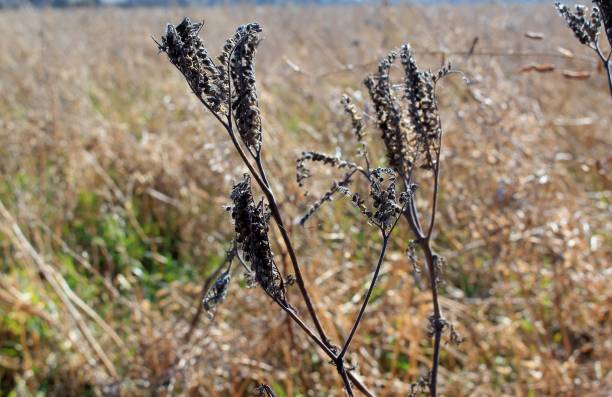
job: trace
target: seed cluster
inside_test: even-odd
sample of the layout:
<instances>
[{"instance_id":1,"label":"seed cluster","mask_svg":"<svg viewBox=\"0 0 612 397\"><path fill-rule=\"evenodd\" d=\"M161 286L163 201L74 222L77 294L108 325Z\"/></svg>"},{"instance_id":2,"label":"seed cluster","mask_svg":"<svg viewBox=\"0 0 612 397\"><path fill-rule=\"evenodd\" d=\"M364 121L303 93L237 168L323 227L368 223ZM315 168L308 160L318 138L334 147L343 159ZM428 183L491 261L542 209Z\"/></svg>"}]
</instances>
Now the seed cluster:
<instances>
[{"instance_id":1,"label":"seed cluster","mask_svg":"<svg viewBox=\"0 0 612 397\"><path fill-rule=\"evenodd\" d=\"M601 14L604 27L609 42L612 46L612 1L608 0L592 0L599 8Z\"/></svg>"},{"instance_id":2,"label":"seed cluster","mask_svg":"<svg viewBox=\"0 0 612 397\"><path fill-rule=\"evenodd\" d=\"M362 117L358 115L357 108L352 102L348 95L343 95L341 100L341 104L343 105L345 112L350 117L352 125L352 132L356 137L358 142L362 142L365 136L364 131L364 125Z\"/></svg>"},{"instance_id":3,"label":"seed cluster","mask_svg":"<svg viewBox=\"0 0 612 397\"><path fill-rule=\"evenodd\" d=\"M596 6L592 8L590 17L587 17L588 6L580 5L576 5L575 12L571 12L568 7L556 1L555 6L559 13L566 21L569 27L581 43L592 48L596 48L599 34L599 30L601 23L601 14L600 9ZM607 18L609 18L610 6L608 3L607 8L608 15ZM599 2L601 3L609 2L608 0L603 0Z\"/></svg>"},{"instance_id":4,"label":"seed cluster","mask_svg":"<svg viewBox=\"0 0 612 397\"><path fill-rule=\"evenodd\" d=\"M228 269L221 274L207 294L203 301L203 305L206 311L210 311L219 304L226 298L230 283L231 279L231 274Z\"/></svg>"},{"instance_id":5,"label":"seed cluster","mask_svg":"<svg viewBox=\"0 0 612 397\"><path fill-rule=\"evenodd\" d=\"M373 204L374 210L369 209L365 200L357 193L350 192L349 189L343 186L339 187L340 191L351 198L351 201L372 224L376 225L384 231L388 231L393 225L400 214L403 206L407 198L407 193L403 192L397 195L396 188L396 183L397 173L394 169L388 168L376 168L369 173L369 177L370 189L369 193Z\"/></svg>"},{"instance_id":6,"label":"seed cluster","mask_svg":"<svg viewBox=\"0 0 612 397\"><path fill-rule=\"evenodd\" d=\"M216 65L205 47L203 42L198 35L203 25L202 23L192 23L188 18L184 18L182 22L175 27L171 24L166 25L166 33L161 39L159 49L167 54L172 64L174 64L183 75L196 95L207 104L214 113L222 113L226 111L224 106L227 102L228 89L225 68L221 65Z\"/></svg>"},{"instance_id":7,"label":"seed cluster","mask_svg":"<svg viewBox=\"0 0 612 397\"><path fill-rule=\"evenodd\" d=\"M382 138L386 149L390 167L395 169L402 175L407 175L413 167L418 166L424 169L431 170L435 168L440 149L441 125L437 103L435 97L435 82L450 72L450 65L435 73L419 69L414 59L409 45L404 45L397 51L392 52L379 63L378 73L367 77L365 83L374 106L376 114L377 124L382 133ZM393 96L389 72L392 65L399 56L404 72L402 102Z\"/></svg>"},{"instance_id":8,"label":"seed cluster","mask_svg":"<svg viewBox=\"0 0 612 397\"><path fill-rule=\"evenodd\" d=\"M258 23L251 23L238 28L233 38L229 39L225 44L223 54L227 54L229 48L233 49L229 56L232 83L236 92L232 99L232 110L235 118L238 131L244 143L252 150L257 152L261 149L262 134L261 120L257 94L254 61L255 52L260 40L258 35L262 30ZM222 55L224 59L228 58Z\"/></svg>"},{"instance_id":9,"label":"seed cluster","mask_svg":"<svg viewBox=\"0 0 612 397\"><path fill-rule=\"evenodd\" d=\"M338 157L334 157L323 153L311 151L304 151L296 162L296 180L300 187L302 187L305 180L311 177L312 174L310 170L306 165L307 162L318 162L331 167L341 169L346 168L353 169L358 168L357 164L342 159Z\"/></svg>"},{"instance_id":10,"label":"seed cluster","mask_svg":"<svg viewBox=\"0 0 612 397\"><path fill-rule=\"evenodd\" d=\"M233 186L231 193L233 204L230 208L236 232L236 242L243 254L245 262L250 263L251 269L254 273L256 282L273 298L285 301L285 293L282 279L274 261L268 237L268 222L269 216L263 202L255 203L251 188L250 177L245 174L244 179L240 182Z\"/></svg>"},{"instance_id":11,"label":"seed cluster","mask_svg":"<svg viewBox=\"0 0 612 397\"><path fill-rule=\"evenodd\" d=\"M166 53L171 61L183 75L196 95L217 115L233 116L238 134L246 146L253 152L260 152L262 137L261 119L256 88L254 58L257 46L260 40L258 35L262 30L258 23L252 23L238 27L234 35L227 40L218 58L218 64L211 58L199 34L203 25L202 23L193 23L186 17L178 26L168 24L165 35L161 38L160 50Z\"/></svg>"},{"instance_id":12,"label":"seed cluster","mask_svg":"<svg viewBox=\"0 0 612 397\"><path fill-rule=\"evenodd\" d=\"M434 75L430 72L419 69L413 56L409 45L402 45L400 52L401 62L404 68L405 75L404 80L405 88L404 97L407 103L411 129L417 145L413 148L415 157L420 154L424 154L422 169L434 169L440 149L441 123L435 96L435 87ZM442 69L435 77L438 79L450 69Z\"/></svg>"},{"instance_id":13,"label":"seed cluster","mask_svg":"<svg viewBox=\"0 0 612 397\"><path fill-rule=\"evenodd\" d=\"M410 162L408 157L406 127L402 119L402 112L400 107L396 100L391 93L391 82L389 73L391 66L397 57L397 52L393 51L384 59L379 63L378 72L374 75L370 75L365 79L364 83L368 91L374 106L378 126L382 134L382 138L386 148L389 165L397 170L402 174L406 174L410 166Z\"/></svg>"},{"instance_id":14,"label":"seed cluster","mask_svg":"<svg viewBox=\"0 0 612 397\"><path fill-rule=\"evenodd\" d=\"M372 217L372 221L383 229L387 229L391 227L400 214L401 206L406 198L400 193L399 198L396 192L396 178L397 174L395 170L387 168L377 168L372 171L370 175L370 193L375 211Z\"/></svg>"},{"instance_id":15,"label":"seed cluster","mask_svg":"<svg viewBox=\"0 0 612 397\"><path fill-rule=\"evenodd\" d=\"M393 224L404 200L414 193L415 185L411 184L399 197L396 193L395 178L399 176L405 179L416 166L428 170L435 170L438 164L442 131L440 117L435 95L435 86L437 81L451 72L450 64L435 73L419 69L409 45L404 45L397 51L393 51L379 63L377 73L367 77L364 82L374 107L377 126L381 131L388 161L389 168L371 169L364 140L364 124L349 96L344 95L341 102L351 119L353 132L358 142L362 145L363 155L366 165L361 167L355 163L316 152L303 152L297 162L297 183L302 186L304 180L311 176L311 172L306 166L306 161L319 162L329 167L340 168L349 168L344 180L333 184L331 188L312 206L302 219L302 223L314 214L326 201L330 201L334 193L338 191L350 196L351 200L370 221L385 230ZM368 209L366 202L359 194L350 192L348 186L351 182L351 173L358 171L367 177L370 185L370 193L375 210ZM397 98L393 95L390 71L393 64L399 57L404 72L402 97Z\"/></svg>"}]
</instances>

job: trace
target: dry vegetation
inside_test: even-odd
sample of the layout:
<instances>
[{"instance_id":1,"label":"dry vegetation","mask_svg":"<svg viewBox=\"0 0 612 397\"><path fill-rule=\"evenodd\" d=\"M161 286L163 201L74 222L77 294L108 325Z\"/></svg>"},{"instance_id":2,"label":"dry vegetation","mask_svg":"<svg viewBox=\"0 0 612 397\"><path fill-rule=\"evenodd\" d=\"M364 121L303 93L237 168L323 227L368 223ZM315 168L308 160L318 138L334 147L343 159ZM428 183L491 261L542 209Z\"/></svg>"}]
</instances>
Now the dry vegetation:
<instances>
[{"instance_id":1,"label":"dry vegetation","mask_svg":"<svg viewBox=\"0 0 612 397\"><path fill-rule=\"evenodd\" d=\"M267 145L264 150L284 212L297 220L327 183L309 185L309 197L295 183L295 159L303 149L352 150L346 143L351 131L339 100L343 92L365 99L361 79L389 49L410 41L423 66L438 68L444 58L468 73L473 83L467 86L457 77L441 84L440 103L445 129L441 200L435 247L445 258L442 306L466 341L458 347L446 344L441 357L440 392L447 396L605 396L612 386L610 307L612 294L609 265L612 254L609 168L612 164L610 98L603 72L589 50L578 44L551 7L253 8L134 10L11 11L0 14L0 250L0 395L177 395L252 396L258 383L269 383L279 396L341 396L342 385L326 361L277 308L268 304L262 291L235 282L213 318L204 316L188 344L185 337L198 303L201 285L222 261L234 230L222 206L229 202L228 191L244 172L220 129L192 97L178 73L157 53L150 34L160 35L159 26L187 15L207 20L206 36L212 48L219 48L234 26L257 19L266 30L258 55L258 78ZM432 344L425 331L431 308L430 295L405 252L407 229L394 236L382 275L350 358L368 386L381 396L405 395L429 364ZM345 202L327 206L305 227L289 226L325 327L337 341L351 325L376 258L379 237ZM440 54L469 51L475 37L479 38L473 56ZM285 256L272 236L280 266L289 266ZM540 53L536 56L489 56L493 53Z\"/></svg>"}]
</instances>

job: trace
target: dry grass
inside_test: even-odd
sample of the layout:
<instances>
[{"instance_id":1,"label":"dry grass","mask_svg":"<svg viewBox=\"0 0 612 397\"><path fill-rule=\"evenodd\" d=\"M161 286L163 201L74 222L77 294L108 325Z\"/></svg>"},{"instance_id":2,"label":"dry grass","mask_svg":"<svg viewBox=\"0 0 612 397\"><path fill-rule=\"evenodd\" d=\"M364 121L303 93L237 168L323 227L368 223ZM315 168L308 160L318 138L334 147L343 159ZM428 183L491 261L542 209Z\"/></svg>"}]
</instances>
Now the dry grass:
<instances>
[{"instance_id":1,"label":"dry grass","mask_svg":"<svg viewBox=\"0 0 612 397\"><path fill-rule=\"evenodd\" d=\"M557 53L560 45L576 53L574 58L546 57L450 56L455 66L468 72L477 84L466 87L458 78L445 81L440 94L445 135L439 228L435 247L447 259L442 305L466 340L458 349L447 344L441 358L440 389L446 396L604 396L612 387L610 305L612 294L609 265L612 254L609 178L612 116L605 78L589 51L579 46L551 7L391 8L243 8L136 10L11 11L0 14L0 202L0 390L17 394L88 395L92 394L250 396L259 382L271 383L280 396L342 395L333 369L260 292L232 284L228 299L212 318L203 319L190 344L181 343L197 304L199 285L221 260L233 230L223 209L231 184L243 171L213 119L203 114L180 77L155 50L150 34L160 35L159 26L184 16L206 19L211 48L217 48L236 25L255 19L263 25L266 37L259 50L258 75L267 144L264 152L282 195L283 210L297 218L311 201L294 183L294 160L301 150L326 148L332 154L351 132L338 101L344 91L358 96L362 77L387 50L410 41L425 66L438 67L443 57L428 50L466 51L478 35L476 51ZM405 252L404 229L393 243L375 298L356 338L353 360L366 383L381 396L406 395L410 385L427 367L432 348L425 331L431 303L426 289L420 289ZM324 313L321 319L336 341L346 333L358 307L353 304L363 293L379 246L375 230L362 223L344 202L326 208L305 228L291 227L315 301ZM556 69L550 73L518 72L530 63L552 63ZM563 70L592 72L589 80L565 79ZM545 33L543 42L525 38L527 30ZM309 186L313 192L327 186Z\"/></svg>"}]
</instances>

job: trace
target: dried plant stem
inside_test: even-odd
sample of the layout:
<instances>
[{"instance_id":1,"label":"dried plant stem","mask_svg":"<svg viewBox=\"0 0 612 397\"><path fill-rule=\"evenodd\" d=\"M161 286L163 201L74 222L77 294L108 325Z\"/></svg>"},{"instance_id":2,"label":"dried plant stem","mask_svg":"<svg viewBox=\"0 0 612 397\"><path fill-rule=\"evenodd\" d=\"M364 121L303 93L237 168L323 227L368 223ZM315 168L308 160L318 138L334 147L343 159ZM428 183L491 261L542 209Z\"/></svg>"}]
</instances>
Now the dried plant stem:
<instances>
[{"instance_id":1,"label":"dried plant stem","mask_svg":"<svg viewBox=\"0 0 612 397\"><path fill-rule=\"evenodd\" d=\"M353 396L351 385L348 379L347 372L344 365L344 358L349 348L355 334L365 314L366 309L371 297L375 285L380 273L388 245L390 236L399 220L404 208L402 209L389 229L385 231L384 227L380 227L383 240L378 260L368 289L356 318L349 334L340 352L334 359L338 371L342 378L345 385L345 388L349 396Z\"/></svg>"},{"instance_id":2,"label":"dried plant stem","mask_svg":"<svg viewBox=\"0 0 612 397\"><path fill-rule=\"evenodd\" d=\"M328 344L315 334L315 332L309 328L294 310L283 302L277 299L273 299L298 325L310 338L314 342L318 345L333 362L337 362L337 356L328 345ZM349 380L347 392L351 393L350 390L350 382L352 382L358 390L362 392L365 396L372 397L375 395L350 371L345 370L344 373ZM348 381L345 381L345 389Z\"/></svg>"},{"instance_id":3,"label":"dried plant stem","mask_svg":"<svg viewBox=\"0 0 612 397\"><path fill-rule=\"evenodd\" d=\"M429 238L419 241L420 248L424 251L429 274L430 287L432 295L433 311L433 318L430 320L433 326L434 338L433 355L429 383L431 397L436 397L437 379L441 341L441 337L444 325L442 314L439 302L437 280L437 266L435 256L431 248Z\"/></svg>"},{"instance_id":4,"label":"dried plant stem","mask_svg":"<svg viewBox=\"0 0 612 397\"><path fill-rule=\"evenodd\" d=\"M437 280L437 270L436 257L431 247L431 233L435 224L435 218L433 215L436 207L432 203L432 216L430 220L430 226L427 235L423 235L423 231L418 223L418 218L415 217L416 211L415 207L409 205L407 210L403 211L404 216L416 237L416 241L424 253L428 271L430 289L432 295L433 315L430 322L433 326L434 338L433 355L429 382L430 396L435 397L437 394L437 377L439 361L439 356L441 344L441 337L444 324L439 298ZM436 166L435 172L436 176L435 181L433 202L437 202L438 188L438 180L439 166ZM413 202L413 198L409 199Z\"/></svg>"},{"instance_id":5,"label":"dried plant stem","mask_svg":"<svg viewBox=\"0 0 612 397\"><path fill-rule=\"evenodd\" d=\"M601 60L605 69L608 81L610 93L610 94L612 98L612 65L611 60L612 54L612 50L611 48L610 53L606 57L603 53L599 45L599 43L597 43L596 50L597 54Z\"/></svg>"},{"instance_id":6,"label":"dried plant stem","mask_svg":"<svg viewBox=\"0 0 612 397\"><path fill-rule=\"evenodd\" d=\"M369 287L359 312L357 318L356 318L348 337L345 342L342 348L340 353L337 358L340 361L342 361L348 349L365 312L366 308L368 304L380 271L384 258L388 244L389 238L389 234L385 234L383 237L383 242L381 250L377 264Z\"/></svg>"},{"instance_id":7,"label":"dried plant stem","mask_svg":"<svg viewBox=\"0 0 612 397\"><path fill-rule=\"evenodd\" d=\"M437 206L437 201L439 190L440 154L440 148L436 153L435 165L433 170L434 176L434 183L432 197L432 206L428 229L426 235L421 227L415 202L414 196L409 196L409 201L406 207L402 212L416 239L416 242L422 250L424 254L428 270L429 282L432 297L433 313L430 319L430 323L433 327L434 344L433 349L433 355L429 379L430 396L433 397L437 396L437 379L442 332L444 327L444 323L439 298L437 280L437 269L436 256L431 247L431 239L433 230L435 225ZM412 175L404 177L404 182L406 190L410 190L412 183ZM440 136L439 147L441 147L441 138Z\"/></svg>"},{"instance_id":8,"label":"dried plant stem","mask_svg":"<svg viewBox=\"0 0 612 397\"><path fill-rule=\"evenodd\" d=\"M426 237L427 240L430 240L433 230L435 223L437 208L437 201L439 185L439 153L437 156L436 165L434 169L434 183L432 197L432 206L430 220L428 229Z\"/></svg>"},{"instance_id":9,"label":"dried plant stem","mask_svg":"<svg viewBox=\"0 0 612 397\"><path fill-rule=\"evenodd\" d=\"M261 157L261 151L258 152L255 160L261 176L262 182L266 185L262 189L266 195L274 219L278 227L290 258L297 283L312 320L321 339L329 347L329 341L319 319L311 299L307 291L295 251L284 224L278 205L266 176Z\"/></svg>"},{"instance_id":10,"label":"dried plant stem","mask_svg":"<svg viewBox=\"0 0 612 397\"><path fill-rule=\"evenodd\" d=\"M349 396L353 396L353 394L350 383L348 379L344 364L344 357L356 332L359 325L364 315L380 271L383 262L387 247L389 238L389 234L383 235L383 243L377 264L369 287L359 312L350 332L341 350L341 351L335 359L335 363L339 373L343 379L346 390Z\"/></svg>"}]
</instances>

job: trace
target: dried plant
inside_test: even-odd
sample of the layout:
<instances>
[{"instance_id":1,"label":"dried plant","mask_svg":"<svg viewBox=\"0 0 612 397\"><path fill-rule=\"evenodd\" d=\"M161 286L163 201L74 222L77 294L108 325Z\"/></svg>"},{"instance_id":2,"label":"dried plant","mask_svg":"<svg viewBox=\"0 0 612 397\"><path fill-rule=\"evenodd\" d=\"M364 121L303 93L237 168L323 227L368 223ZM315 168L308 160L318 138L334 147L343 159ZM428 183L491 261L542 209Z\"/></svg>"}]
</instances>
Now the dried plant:
<instances>
[{"instance_id":1,"label":"dried plant","mask_svg":"<svg viewBox=\"0 0 612 397\"><path fill-rule=\"evenodd\" d=\"M585 45L594 50L600 59L606 72L611 96L612 96L612 13L612 2L609 0L593 0L594 5L591 9L590 15L588 15L588 7L583 5L577 4L573 13L569 7L559 2L555 2L555 6L560 15L564 18L569 27L581 44ZM600 30L602 27L606 34L610 48L608 54L605 55L600 45Z\"/></svg>"},{"instance_id":2,"label":"dried plant","mask_svg":"<svg viewBox=\"0 0 612 397\"><path fill-rule=\"evenodd\" d=\"M453 71L449 65L434 73L420 69L416 63L409 45L404 45L397 51L393 51L379 63L378 73L366 77L365 83L374 106L377 126L381 133L390 169L371 169L368 162L362 167L345 160L328 161L322 160L324 164L333 167L339 164L353 164L352 169L365 176L370 183L370 195L373 199L375 211L368 210L364 200L357 194L351 194L351 200L370 221L381 229L383 236L383 253L387 242L388 230L393 230L398 214L402 214L416 237L408 245L410 259L414 262L414 246L415 242L422 248L427 264L434 311L429 320L428 329L434 340L432 365L427 382L430 395L436 396L438 365L442 333L447 326L451 331L451 340L458 342L460 338L451 325L443 317L438 297L439 270L442 259L431 249L431 238L435 223L436 207L439 188L440 159L442 132L441 122L435 95L435 85L440 79ZM431 212L427 229L422 228L415 200L418 185L414 179L418 169L425 171L425 176L433 179L433 191L431 201ZM395 95L389 72L399 54L404 71L403 90L399 98ZM311 174L304 170L304 159L313 159L312 152L306 152L298 161L298 180L300 174ZM361 319L369 298L368 292L349 340ZM353 120L361 120L353 106L347 111ZM403 182L403 192L396 194L396 177ZM306 213L309 218L323 201L319 201ZM378 276L378 266L372 280L371 289ZM330 200L331 189L324 197L326 202ZM339 190L349 194L347 187L342 186ZM362 143L361 126L357 138ZM384 177L388 177L387 186L383 187ZM351 182L350 178L345 180L345 185ZM342 99L345 106L349 101Z\"/></svg>"},{"instance_id":3,"label":"dried plant","mask_svg":"<svg viewBox=\"0 0 612 397\"><path fill-rule=\"evenodd\" d=\"M610 264L610 102L590 84L561 82L555 73L535 75L514 73L528 63L587 78L598 56L571 47L545 50L519 46L524 35L562 38L582 48L550 2L546 5L497 6L420 8L425 18L416 17L414 7L307 7L307 13L284 7L217 7L202 9L208 21L201 37L216 65L226 30L255 12L267 35L256 53L256 73L263 128L263 156L312 297L326 332L339 347L349 332L369 284L381 243L377 226L368 224L341 189L301 227L292 223L349 171L305 162L312 175L303 182L310 196L303 196L294 181L295 154L309 149L364 166L366 152L373 167L389 168L368 91L353 80L375 70L380 44L398 46L409 37L418 65L434 67L449 57L468 65L473 80L466 88L445 80L436 88L443 125L441 192L433 247L448 263L440 272L443 314L468 341L457 348L448 344L450 326L443 333L437 394L450 396L605 395L610 388L612 346L609 323L610 282L605 278ZM277 395L343 395L342 381L329 359L260 288L241 251L234 259L227 299L207 313L202 303L229 264L223 258L233 234L229 213L220 209L243 174L228 136L188 90L182 76L153 50L147 31L178 10L104 8L55 11L26 9L0 13L2 109L2 169L0 231L3 264L0 273L0 389L11 395L256 395L258 383L267 383ZM418 244L402 218L394 231L371 301L346 355L347 364L375 394L395 396L417 395L427 395L432 346L426 327L431 310L426 265ZM316 332L296 285L286 281L293 271L274 219L269 219L269 236L275 262L283 273L289 301ZM416 167L414 177L423 226L427 223L430 172ZM345 187L374 212L368 179L357 170ZM356 143L351 117L341 105L328 105L345 90L361 122L364 143ZM400 99L404 90L400 55L391 69L393 95ZM265 194L250 176L255 204ZM432 36L431 21L461 29L438 29ZM247 271L255 289L244 288L243 273ZM396 176L396 192L404 191L402 177ZM40 267L53 271L41 277ZM600 45L607 48L602 31Z\"/></svg>"},{"instance_id":4,"label":"dried plant","mask_svg":"<svg viewBox=\"0 0 612 397\"><path fill-rule=\"evenodd\" d=\"M389 168L370 168L363 117L347 95L340 100L351 121L352 133L359 147L358 158L355 162L313 151L305 151L297 161L297 182L301 186L312 174L306 164L317 163L331 168L344 170L344 174L307 212L300 221L302 225L337 193L347 196L369 223L378 229L382 238L382 245L369 287L353 324L344 342L338 347L328 338L320 322L300 271L300 266L263 165L262 148L262 127L256 85L254 59L261 29L257 23L240 26L226 42L216 65L198 35L203 25L184 19L178 26L169 25L158 46L184 76L193 92L202 103L223 125L249 172L233 187L230 196L234 204L229 208L235 227L237 247L245 262L249 263L254 280L302 329L330 358L342 379L346 394L354 396L353 386L366 395L373 395L346 364L345 357L365 313L384 261L391 234L402 217L406 220L415 235L415 241L422 248L427 263L433 306L428 329L434 340L432 366L426 383L431 396L437 396L437 377L442 331L449 326L452 340L456 342L461 338L443 317L438 298L439 267L442 259L432 251L431 240L435 219L439 180L442 130L435 94L436 82L451 72L450 65L433 74L418 67L408 44L391 53L379 63L377 73L366 77L365 83L375 110L376 123L386 150ZM269 237L268 221L271 217L276 222L293 266L296 281L316 331L312 330L290 303L281 273L275 263ZM417 185L414 178L419 169L434 181L428 228L422 229L415 200ZM219 278L205 299L205 308L219 303L226 295L230 279L229 267ZM404 70L403 89L399 96L394 91L389 71L399 56ZM356 175L363 176L370 187L367 199L349 189ZM252 176L266 198L255 201L251 185ZM259 393L270 393L269 388L263 387Z\"/></svg>"}]
</instances>

